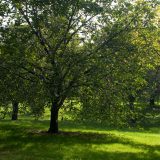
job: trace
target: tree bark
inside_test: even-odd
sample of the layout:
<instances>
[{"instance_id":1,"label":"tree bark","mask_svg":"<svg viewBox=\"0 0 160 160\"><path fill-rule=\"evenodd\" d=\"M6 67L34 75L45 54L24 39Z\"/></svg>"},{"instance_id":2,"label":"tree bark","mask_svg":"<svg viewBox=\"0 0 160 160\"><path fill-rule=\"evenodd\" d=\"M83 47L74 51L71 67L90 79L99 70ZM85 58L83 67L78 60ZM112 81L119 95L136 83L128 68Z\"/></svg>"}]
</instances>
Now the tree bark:
<instances>
[{"instance_id":1,"label":"tree bark","mask_svg":"<svg viewBox=\"0 0 160 160\"><path fill-rule=\"evenodd\" d=\"M18 105L19 103L15 101L13 102L12 103L12 108L13 106L12 115L12 120L17 120L18 118Z\"/></svg>"},{"instance_id":2,"label":"tree bark","mask_svg":"<svg viewBox=\"0 0 160 160\"><path fill-rule=\"evenodd\" d=\"M53 102L51 108L51 112L50 123L50 127L48 131L50 133L54 133L54 134L59 132L58 127L58 115L59 109L57 103Z\"/></svg>"}]
</instances>

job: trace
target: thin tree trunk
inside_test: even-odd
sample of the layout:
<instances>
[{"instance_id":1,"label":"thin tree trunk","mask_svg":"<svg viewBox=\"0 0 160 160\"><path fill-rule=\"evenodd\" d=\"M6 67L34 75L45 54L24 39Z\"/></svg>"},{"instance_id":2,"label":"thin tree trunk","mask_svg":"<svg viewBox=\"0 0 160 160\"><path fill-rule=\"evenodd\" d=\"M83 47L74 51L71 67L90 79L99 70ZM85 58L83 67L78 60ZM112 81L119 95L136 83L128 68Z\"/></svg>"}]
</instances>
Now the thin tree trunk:
<instances>
[{"instance_id":1,"label":"thin tree trunk","mask_svg":"<svg viewBox=\"0 0 160 160\"><path fill-rule=\"evenodd\" d=\"M155 106L155 99L154 98L150 98L150 104L149 104L151 109L153 109Z\"/></svg>"},{"instance_id":2,"label":"thin tree trunk","mask_svg":"<svg viewBox=\"0 0 160 160\"><path fill-rule=\"evenodd\" d=\"M13 110L12 113L12 120L17 120L18 118L18 105L19 103L15 101L13 102L12 103Z\"/></svg>"},{"instance_id":3,"label":"thin tree trunk","mask_svg":"<svg viewBox=\"0 0 160 160\"><path fill-rule=\"evenodd\" d=\"M131 95L129 97L129 106L131 111L133 112L134 111L134 107L135 97Z\"/></svg>"},{"instance_id":4,"label":"thin tree trunk","mask_svg":"<svg viewBox=\"0 0 160 160\"><path fill-rule=\"evenodd\" d=\"M130 125L133 126L136 124L136 121L134 113L135 113L135 105L134 107L135 97L133 95L129 95L129 107L131 112L131 116L129 120Z\"/></svg>"},{"instance_id":5,"label":"thin tree trunk","mask_svg":"<svg viewBox=\"0 0 160 160\"><path fill-rule=\"evenodd\" d=\"M59 129L58 131L58 111L59 111L57 103L53 102L51 108L51 112L50 123L50 127L48 131L50 133L58 133Z\"/></svg>"}]
</instances>

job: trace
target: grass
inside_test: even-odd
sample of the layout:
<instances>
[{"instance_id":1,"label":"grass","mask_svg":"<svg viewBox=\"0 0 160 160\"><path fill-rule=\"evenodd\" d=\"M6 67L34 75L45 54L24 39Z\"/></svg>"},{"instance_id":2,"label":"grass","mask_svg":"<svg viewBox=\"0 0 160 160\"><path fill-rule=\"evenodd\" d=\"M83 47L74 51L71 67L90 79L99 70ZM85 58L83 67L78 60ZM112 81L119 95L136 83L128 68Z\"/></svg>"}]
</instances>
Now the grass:
<instances>
[{"instance_id":1,"label":"grass","mask_svg":"<svg viewBox=\"0 0 160 160\"><path fill-rule=\"evenodd\" d=\"M160 127L150 128L138 130L129 129L122 130L118 130L108 129L103 126L89 125L85 124L79 124L69 121L60 122L60 126L61 130L70 132L68 134L52 135L43 134L38 132L40 130L47 130L49 125L49 121L45 120L41 120L37 121L26 119L22 119L15 122L7 120L0 121L0 160L84 160L123 160L160 160Z\"/></svg>"}]
</instances>

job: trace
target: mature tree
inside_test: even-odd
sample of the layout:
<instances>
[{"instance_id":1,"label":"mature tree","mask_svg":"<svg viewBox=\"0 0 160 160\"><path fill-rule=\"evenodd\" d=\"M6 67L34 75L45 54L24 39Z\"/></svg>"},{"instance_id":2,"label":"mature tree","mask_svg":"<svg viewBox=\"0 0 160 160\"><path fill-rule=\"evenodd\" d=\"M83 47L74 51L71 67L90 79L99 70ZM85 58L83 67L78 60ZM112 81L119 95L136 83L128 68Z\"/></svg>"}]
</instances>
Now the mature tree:
<instances>
[{"instance_id":1,"label":"mature tree","mask_svg":"<svg viewBox=\"0 0 160 160\"><path fill-rule=\"evenodd\" d=\"M6 0L1 3L8 7L8 17L12 17L12 23L15 25L28 25L30 29L29 33L33 33L33 37L30 38L30 44L32 44L28 52L23 52L23 62L18 66L24 71L26 71L26 77L33 80L37 79L37 84L40 84L44 94L45 92L46 101L51 102L51 116L49 132L54 133L58 133L58 113L64 102L68 98L73 97L80 87L85 86L91 86L95 83L92 82L92 76L94 81L104 77L105 73L101 75L97 73L101 70L95 68L106 69L108 68L103 64L103 60L107 60L107 58L103 58L109 53L118 53L119 47L121 46L114 46L120 36L127 32L131 25L138 24L136 19L140 17L142 21L145 18L143 14L147 8L142 5L135 5L127 1L122 2L109 0L104 1L78 0L41 0L43 1L35 0L28 0L24 1L16 0ZM128 19L122 15L121 19L121 13L124 15L129 14ZM135 11L133 12L128 12L131 7ZM113 66L110 62L108 66ZM118 4L122 7L117 8ZM115 16L119 13L119 17ZM20 38L21 40L26 36ZM120 12L123 8L123 12ZM19 63L19 60L15 61ZM114 62L115 58L112 59ZM142 10L142 12L138 12Z\"/></svg>"},{"instance_id":2,"label":"mature tree","mask_svg":"<svg viewBox=\"0 0 160 160\"><path fill-rule=\"evenodd\" d=\"M66 98L70 96L74 89L80 85L86 83L83 80L84 74L92 68L90 61L94 58L90 58L94 52L86 45L85 47L85 43L89 43L90 33L95 31L97 22L92 20L102 11L102 7L96 2L88 1L75 1L71 0L67 1L29 1L31 0L23 2L19 1L8 1L13 5L12 12L16 11L17 18L15 15L15 22L23 23L27 23L35 37L33 39L36 51L32 53L33 58L30 65L26 68L30 73L34 71L33 75L39 77L39 83L43 84L44 89L52 104L51 111L51 118L49 132L56 133L58 132L58 114L59 110L63 103ZM111 2L107 2L108 5Z\"/></svg>"}]
</instances>

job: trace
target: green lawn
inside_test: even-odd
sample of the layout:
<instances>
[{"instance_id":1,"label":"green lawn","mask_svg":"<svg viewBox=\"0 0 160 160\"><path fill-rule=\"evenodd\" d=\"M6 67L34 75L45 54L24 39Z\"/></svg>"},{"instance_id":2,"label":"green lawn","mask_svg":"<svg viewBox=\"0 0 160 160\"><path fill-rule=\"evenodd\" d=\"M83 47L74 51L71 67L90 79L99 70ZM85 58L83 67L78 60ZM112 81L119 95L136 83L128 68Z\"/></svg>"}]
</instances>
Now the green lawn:
<instances>
[{"instance_id":1,"label":"green lawn","mask_svg":"<svg viewBox=\"0 0 160 160\"><path fill-rule=\"evenodd\" d=\"M64 132L59 135L47 135L39 130L47 130L49 122L44 120L40 121L28 120L23 119L16 122L11 122L10 120L6 120L0 121L0 160L61 160L65 159L72 160L79 160L83 159L90 160L128 160L160 160L160 127L152 128L145 130L118 130L108 129L102 126L77 124L72 122L60 122L60 129L67 132Z\"/></svg>"}]
</instances>

